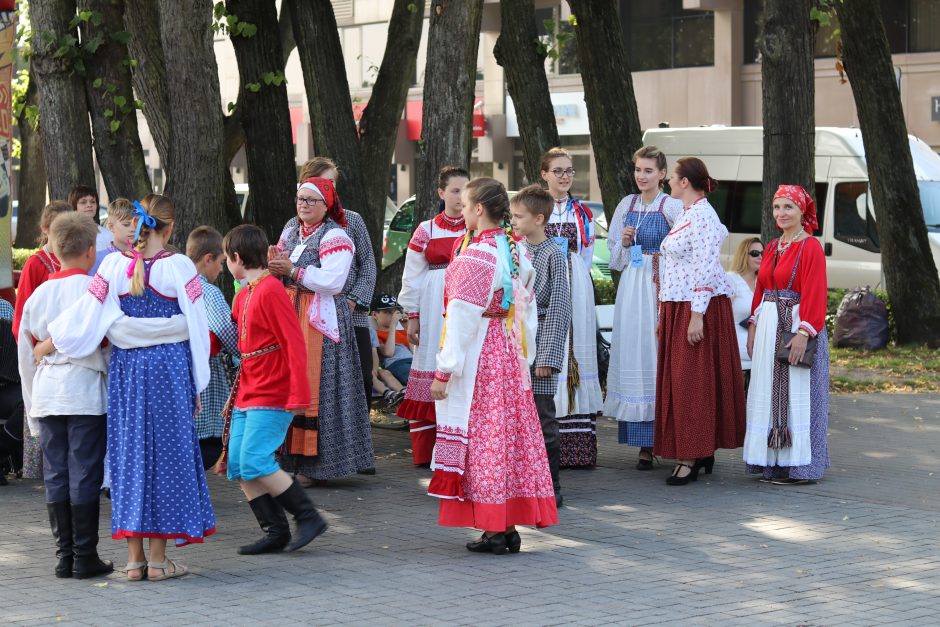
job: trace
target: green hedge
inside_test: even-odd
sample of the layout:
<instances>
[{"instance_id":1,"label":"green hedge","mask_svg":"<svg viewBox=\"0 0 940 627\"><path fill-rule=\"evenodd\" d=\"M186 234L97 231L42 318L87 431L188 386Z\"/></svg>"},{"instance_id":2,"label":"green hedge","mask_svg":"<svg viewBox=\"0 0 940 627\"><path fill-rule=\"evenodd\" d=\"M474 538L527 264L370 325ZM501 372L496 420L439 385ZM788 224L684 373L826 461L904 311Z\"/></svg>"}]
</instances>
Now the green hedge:
<instances>
[{"instance_id":1,"label":"green hedge","mask_svg":"<svg viewBox=\"0 0 940 627\"><path fill-rule=\"evenodd\" d=\"M614 304L616 295L616 289L613 280L605 278L603 279L594 279L595 303L597 305L603 305Z\"/></svg>"},{"instance_id":2,"label":"green hedge","mask_svg":"<svg viewBox=\"0 0 940 627\"><path fill-rule=\"evenodd\" d=\"M29 256L37 252L38 249L30 249L12 248L13 258L13 270L21 270Z\"/></svg>"}]
</instances>

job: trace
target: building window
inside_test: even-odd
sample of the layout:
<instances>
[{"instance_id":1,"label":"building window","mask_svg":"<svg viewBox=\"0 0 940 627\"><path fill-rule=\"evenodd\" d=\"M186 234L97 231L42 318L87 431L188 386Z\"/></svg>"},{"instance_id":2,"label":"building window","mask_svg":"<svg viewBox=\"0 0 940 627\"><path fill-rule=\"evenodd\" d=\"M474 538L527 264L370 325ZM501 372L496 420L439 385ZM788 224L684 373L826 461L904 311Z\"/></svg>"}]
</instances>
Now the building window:
<instances>
[{"instance_id":1,"label":"building window","mask_svg":"<svg viewBox=\"0 0 940 627\"><path fill-rule=\"evenodd\" d=\"M644 0L620 0L621 22L631 70L640 71L714 65L714 17L711 11L683 10L681 0L662 0L655 2Z\"/></svg>"}]
</instances>

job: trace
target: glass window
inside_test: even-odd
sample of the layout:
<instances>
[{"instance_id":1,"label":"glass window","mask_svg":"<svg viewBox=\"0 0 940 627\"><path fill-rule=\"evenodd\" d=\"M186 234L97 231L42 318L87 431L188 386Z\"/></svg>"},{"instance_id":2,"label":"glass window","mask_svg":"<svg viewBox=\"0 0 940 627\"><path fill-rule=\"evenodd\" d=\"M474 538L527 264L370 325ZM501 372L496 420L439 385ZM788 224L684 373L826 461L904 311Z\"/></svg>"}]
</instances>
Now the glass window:
<instances>
[{"instance_id":1,"label":"glass window","mask_svg":"<svg viewBox=\"0 0 940 627\"><path fill-rule=\"evenodd\" d=\"M881 0L881 10L883 21L891 52L895 54L908 52L909 0Z\"/></svg>"},{"instance_id":2,"label":"glass window","mask_svg":"<svg viewBox=\"0 0 940 627\"><path fill-rule=\"evenodd\" d=\"M910 52L924 52L940 50L940 4L934 0L910 0Z\"/></svg>"},{"instance_id":3,"label":"glass window","mask_svg":"<svg viewBox=\"0 0 940 627\"><path fill-rule=\"evenodd\" d=\"M763 194L763 182L747 182L737 181L735 185L735 192L732 197L730 223L729 230L734 233L759 234L761 229Z\"/></svg>"},{"instance_id":4,"label":"glass window","mask_svg":"<svg viewBox=\"0 0 940 627\"><path fill-rule=\"evenodd\" d=\"M713 13L709 11L684 10L682 0L662 0L655 2L644 0L620 0L621 20L625 46L633 71L637 71L686 67L706 66L714 64L714 38Z\"/></svg>"},{"instance_id":5,"label":"glass window","mask_svg":"<svg viewBox=\"0 0 940 627\"><path fill-rule=\"evenodd\" d=\"M729 200L734 183L732 182L720 182L718 189L708 194L708 200L716 212L720 220L726 227L730 229L728 217L729 213ZM666 183L665 188L666 193L669 193L669 187Z\"/></svg>"},{"instance_id":6,"label":"glass window","mask_svg":"<svg viewBox=\"0 0 940 627\"><path fill-rule=\"evenodd\" d=\"M408 233L412 232L414 225L414 210L415 200L411 199L401 205L391 222L389 228L390 231L406 232Z\"/></svg>"},{"instance_id":7,"label":"glass window","mask_svg":"<svg viewBox=\"0 0 940 627\"><path fill-rule=\"evenodd\" d=\"M836 239L871 252L880 252L875 220L870 198L868 182L838 183L835 188L834 201L834 235Z\"/></svg>"},{"instance_id":8,"label":"glass window","mask_svg":"<svg viewBox=\"0 0 940 627\"><path fill-rule=\"evenodd\" d=\"M940 182L929 181L931 182L918 182L925 222L927 226L928 232L940 233Z\"/></svg>"},{"instance_id":9,"label":"glass window","mask_svg":"<svg viewBox=\"0 0 940 627\"><path fill-rule=\"evenodd\" d=\"M818 236L822 236L822 229L824 222L828 189L828 183L816 183L814 191L815 195L818 229L812 234Z\"/></svg>"}]
</instances>

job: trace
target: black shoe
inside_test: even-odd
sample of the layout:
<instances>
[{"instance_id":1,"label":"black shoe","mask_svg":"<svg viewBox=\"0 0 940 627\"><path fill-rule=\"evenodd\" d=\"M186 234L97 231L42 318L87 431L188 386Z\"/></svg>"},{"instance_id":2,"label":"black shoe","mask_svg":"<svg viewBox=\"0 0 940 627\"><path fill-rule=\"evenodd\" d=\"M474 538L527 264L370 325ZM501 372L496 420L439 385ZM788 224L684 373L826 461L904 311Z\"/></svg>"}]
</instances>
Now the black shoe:
<instances>
[{"instance_id":1,"label":"black shoe","mask_svg":"<svg viewBox=\"0 0 940 627\"><path fill-rule=\"evenodd\" d=\"M499 533L489 536L484 533L479 540L472 542L466 544L467 549L472 552L490 552L497 555L506 554L508 549L506 537L503 533Z\"/></svg>"},{"instance_id":2,"label":"black shoe","mask_svg":"<svg viewBox=\"0 0 940 627\"><path fill-rule=\"evenodd\" d=\"M554 495L555 497L556 509L563 507L564 499L560 491L556 491Z\"/></svg>"},{"instance_id":3,"label":"black shoe","mask_svg":"<svg viewBox=\"0 0 940 627\"><path fill-rule=\"evenodd\" d=\"M74 555L73 576L80 579L88 578L113 572L113 563L109 560L100 560L97 551L99 524L99 500L92 503L78 505L71 504L73 539L73 551Z\"/></svg>"},{"instance_id":4,"label":"black shoe","mask_svg":"<svg viewBox=\"0 0 940 627\"><path fill-rule=\"evenodd\" d=\"M700 467L700 463L697 461L692 465L678 463L675 468L672 475L666 479L667 485L676 486L681 486L696 481ZM690 472L686 475L682 477L678 476L679 469L684 467L690 469Z\"/></svg>"},{"instance_id":5,"label":"black shoe","mask_svg":"<svg viewBox=\"0 0 940 627\"><path fill-rule=\"evenodd\" d=\"M67 501L63 502L47 503L47 507L51 530L57 546L56 556L59 560L54 570L56 578L71 578L73 570L73 543L72 518L70 503Z\"/></svg>"},{"instance_id":6,"label":"black shoe","mask_svg":"<svg viewBox=\"0 0 940 627\"><path fill-rule=\"evenodd\" d=\"M703 469L705 474L712 474L712 472L715 461L714 455L708 457L699 459L698 462Z\"/></svg>"},{"instance_id":7,"label":"black shoe","mask_svg":"<svg viewBox=\"0 0 940 627\"><path fill-rule=\"evenodd\" d=\"M357 474L366 475L374 475L376 474L376 470L373 466L372 468L363 469L357 471Z\"/></svg>"},{"instance_id":8,"label":"black shoe","mask_svg":"<svg viewBox=\"0 0 940 627\"><path fill-rule=\"evenodd\" d=\"M290 541L291 537L289 523L283 510L271 494L265 494L248 502L256 518L261 529L265 535L254 543L242 546L236 552L242 555L253 555L278 552L282 551Z\"/></svg>"},{"instance_id":9,"label":"black shoe","mask_svg":"<svg viewBox=\"0 0 940 627\"><path fill-rule=\"evenodd\" d=\"M509 553L518 553L521 549L521 543L522 545L521 537L517 530L515 530L505 535L506 543Z\"/></svg>"},{"instance_id":10,"label":"black shoe","mask_svg":"<svg viewBox=\"0 0 940 627\"><path fill-rule=\"evenodd\" d=\"M285 551L292 552L305 546L327 529L328 524L317 511L312 502L307 496L303 488L294 481L287 490L275 498L278 504L294 516L296 524L296 530L292 537L292 541L286 546Z\"/></svg>"}]
</instances>

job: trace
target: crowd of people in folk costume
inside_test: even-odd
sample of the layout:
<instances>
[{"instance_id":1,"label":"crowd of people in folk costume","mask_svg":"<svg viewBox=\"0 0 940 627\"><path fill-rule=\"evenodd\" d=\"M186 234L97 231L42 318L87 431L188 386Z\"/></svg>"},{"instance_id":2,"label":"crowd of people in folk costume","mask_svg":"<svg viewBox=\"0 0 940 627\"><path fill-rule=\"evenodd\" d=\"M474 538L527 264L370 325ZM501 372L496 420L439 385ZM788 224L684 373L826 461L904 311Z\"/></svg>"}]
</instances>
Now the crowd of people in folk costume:
<instances>
[{"instance_id":1,"label":"crowd of people in folk costume","mask_svg":"<svg viewBox=\"0 0 940 627\"><path fill-rule=\"evenodd\" d=\"M620 273L605 400L598 372L594 296L590 274L595 236L593 214L569 192L576 173L569 153L554 147L541 159L543 186L532 184L510 198L501 182L445 166L439 178L440 211L417 227L407 247L401 293L373 297L377 268L363 218L343 208L334 186L339 171L328 158L305 163L296 192L296 213L273 246L260 228L244 224L223 235L206 225L190 232L184 255L168 248L176 220L173 202L162 195L110 202L107 229L95 226L98 198L94 188L76 187L67 202L53 201L41 213L42 246L23 268L15 308L0 300L4 358L0 394L6 421L0 445L9 451L21 446L24 476L44 478L49 519L57 550L56 576L84 578L112 572L113 564L97 555L100 494L105 487L111 496L111 538L127 540L126 579L157 581L186 575L187 569L166 556L166 544L200 543L217 529L205 473L210 468L238 482L263 533L238 551L243 555L300 549L328 528L303 488L343 476L376 473L368 405L375 387L409 424L414 464L433 470L427 493L439 498L439 525L482 529L468 550L501 554L520 551L519 526L554 526L562 500L559 468L596 465L598 415L618 421L618 442L639 448L636 470L653 471L655 456L677 460L666 484L683 486L714 470L716 448L743 448L748 471L778 485L818 480L827 468L828 346L825 329L826 275L813 201L803 188L783 184L773 196L773 216L782 235L765 246L756 238L742 242L727 273L720 266L720 250L728 234L706 197L719 186L698 158L678 159L669 170L664 153L649 145L634 154L634 176L639 193L626 196L616 208L609 230L610 267ZM215 284L224 263L240 285L231 308Z\"/></svg>"}]
</instances>

